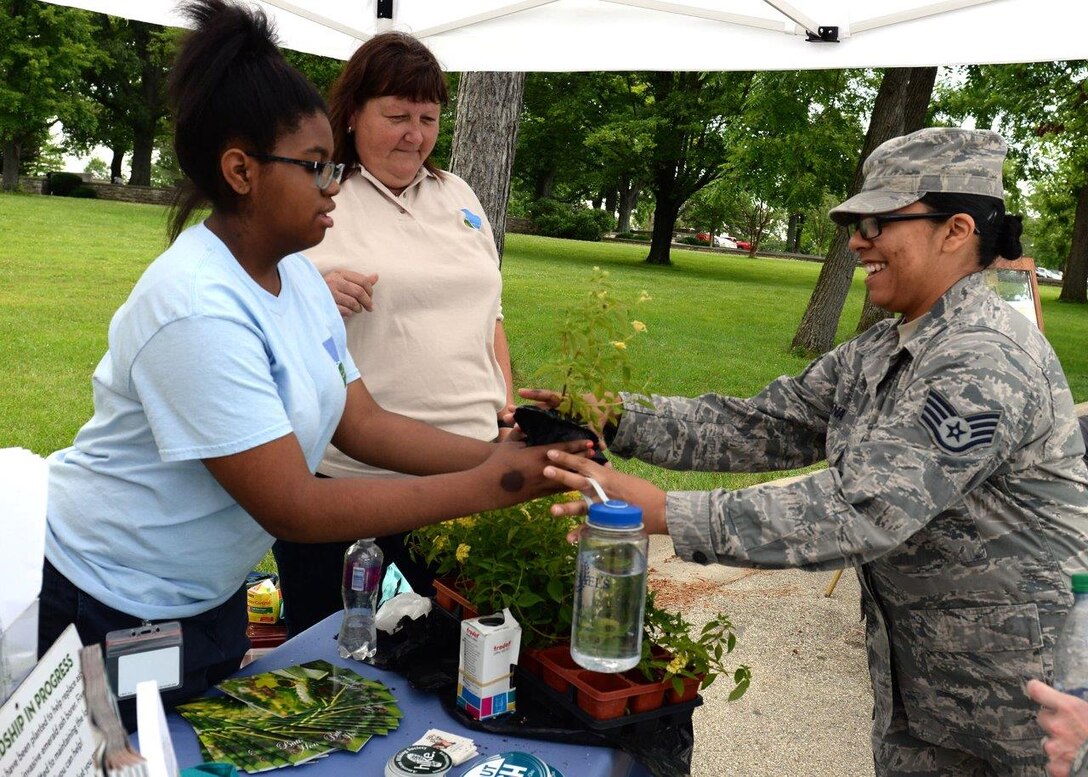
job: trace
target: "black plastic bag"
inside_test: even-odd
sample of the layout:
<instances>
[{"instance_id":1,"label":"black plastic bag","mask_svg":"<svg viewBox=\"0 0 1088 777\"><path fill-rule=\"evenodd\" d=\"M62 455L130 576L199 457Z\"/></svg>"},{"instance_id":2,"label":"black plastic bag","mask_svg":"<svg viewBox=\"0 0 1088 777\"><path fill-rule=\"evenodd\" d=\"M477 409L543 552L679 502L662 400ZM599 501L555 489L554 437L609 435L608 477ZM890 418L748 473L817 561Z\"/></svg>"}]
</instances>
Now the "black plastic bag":
<instances>
[{"instance_id":1,"label":"black plastic bag","mask_svg":"<svg viewBox=\"0 0 1088 777\"><path fill-rule=\"evenodd\" d=\"M526 441L530 446L560 442L582 440L593 441L595 453L592 459L599 464L607 463L607 459L602 452L598 435L588 427L561 415L553 410L547 410L531 405L524 405L516 408L514 412L515 421L525 435Z\"/></svg>"}]
</instances>

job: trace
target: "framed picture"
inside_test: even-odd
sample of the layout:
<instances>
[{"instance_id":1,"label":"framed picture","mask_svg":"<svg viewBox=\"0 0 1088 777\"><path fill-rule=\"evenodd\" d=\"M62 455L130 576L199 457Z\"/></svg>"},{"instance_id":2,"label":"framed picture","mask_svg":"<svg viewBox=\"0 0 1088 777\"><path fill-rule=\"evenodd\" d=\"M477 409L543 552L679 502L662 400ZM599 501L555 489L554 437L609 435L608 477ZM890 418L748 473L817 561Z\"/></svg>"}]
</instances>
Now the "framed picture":
<instances>
[{"instance_id":1,"label":"framed picture","mask_svg":"<svg viewBox=\"0 0 1088 777\"><path fill-rule=\"evenodd\" d=\"M983 271L987 284L1014 308L1043 330L1043 322L1034 259L1027 257L1014 260L999 258L991 265Z\"/></svg>"}]
</instances>

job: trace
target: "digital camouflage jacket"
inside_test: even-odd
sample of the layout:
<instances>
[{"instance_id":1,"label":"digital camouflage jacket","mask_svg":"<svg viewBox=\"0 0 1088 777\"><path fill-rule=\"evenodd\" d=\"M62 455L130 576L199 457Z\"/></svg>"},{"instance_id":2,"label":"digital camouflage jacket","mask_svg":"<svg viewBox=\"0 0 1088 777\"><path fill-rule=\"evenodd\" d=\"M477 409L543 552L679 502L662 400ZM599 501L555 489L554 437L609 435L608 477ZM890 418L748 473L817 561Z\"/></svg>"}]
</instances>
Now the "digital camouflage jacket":
<instances>
[{"instance_id":1,"label":"digital camouflage jacket","mask_svg":"<svg viewBox=\"0 0 1088 777\"><path fill-rule=\"evenodd\" d=\"M674 470L763 471L797 468L827 459L827 468L785 485L766 484L734 491L674 492L667 496L667 523L678 555L686 560L768 568L858 568L875 705L874 743L888 730L895 683L914 737L1001 763L1040 763L1040 731L1022 685L1028 677L1051 678L1054 642L1072 602L1068 575L1088 568L1088 473L1070 391L1056 356L1038 328L987 288L981 272L957 282L921 320L913 336L901 347L894 319L883 322L811 363L798 377L780 377L750 400L709 394L693 399L624 397L625 408L610 450Z\"/></svg>"}]
</instances>

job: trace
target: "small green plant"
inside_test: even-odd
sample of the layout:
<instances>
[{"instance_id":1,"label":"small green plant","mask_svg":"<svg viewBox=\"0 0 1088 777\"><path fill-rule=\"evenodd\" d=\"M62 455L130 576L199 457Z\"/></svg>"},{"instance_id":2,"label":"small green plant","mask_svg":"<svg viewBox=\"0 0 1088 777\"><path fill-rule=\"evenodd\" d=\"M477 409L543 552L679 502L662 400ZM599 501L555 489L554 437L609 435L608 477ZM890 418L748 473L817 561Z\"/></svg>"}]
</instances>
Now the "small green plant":
<instances>
[{"instance_id":1,"label":"small green plant","mask_svg":"<svg viewBox=\"0 0 1088 777\"><path fill-rule=\"evenodd\" d=\"M573 592L577 549L565 539L575 525L575 520L551 517L549 505L567 497L552 497L425 527L412 532L408 543L414 556L436 566L440 576L452 578L454 586L484 615L509 607L523 629L523 641L526 646L539 648L570 637Z\"/></svg>"},{"instance_id":2,"label":"small green plant","mask_svg":"<svg viewBox=\"0 0 1088 777\"><path fill-rule=\"evenodd\" d=\"M620 398L613 392L630 386L632 372L627 345L635 335L647 331L644 323L630 316L629 307L614 296L607 272L595 266L587 293L567 311L559 332L559 354L555 360L544 365L537 373L543 385L560 386L561 401L555 410L599 430L618 413ZM652 299L645 290L638 297L639 304Z\"/></svg>"},{"instance_id":3,"label":"small green plant","mask_svg":"<svg viewBox=\"0 0 1088 777\"><path fill-rule=\"evenodd\" d=\"M728 697L730 701L740 698L748 689L751 678L751 669L746 665L741 665L731 672L722 659L736 647L735 627L728 616L720 612L696 633L693 626L679 613L673 613L656 607L654 595L651 590L647 595L642 652L642 658L637 668L649 679L661 679L670 680L674 690L679 694L683 685L683 678L699 679L704 690L721 674L732 674L734 686ZM654 646L668 650L669 655L655 654Z\"/></svg>"}]
</instances>

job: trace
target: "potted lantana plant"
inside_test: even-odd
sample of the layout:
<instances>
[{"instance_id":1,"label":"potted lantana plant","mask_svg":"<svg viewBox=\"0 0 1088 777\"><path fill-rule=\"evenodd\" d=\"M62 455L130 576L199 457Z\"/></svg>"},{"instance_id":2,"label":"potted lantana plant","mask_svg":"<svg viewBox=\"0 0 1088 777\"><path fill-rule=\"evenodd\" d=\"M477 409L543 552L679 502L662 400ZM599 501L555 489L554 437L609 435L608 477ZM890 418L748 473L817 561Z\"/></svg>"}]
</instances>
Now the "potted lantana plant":
<instances>
[{"instance_id":1,"label":"potted lantana plant","mask_svg":"<svg viewBox=\"0 0 1088 777\"><path fill-rule=\"evenodd\" d=\"M732 670L724 662L724 657L733 651L736 645L735 627L728 616L719 612L700 629L696 629L678 612L670 612L656 606L654 593L650 591L647 596L642 658L635 670L650 680L662 680L668 684L670 696L677 701L693 697L698 691L707 687L720 675L731 673L734 685L728 697L730 701L740 698L748 689L751 678L751 669L743 664Z\"/></svg>"},{"instance_id":2,"label":"potted lantana plant","mask_svg":"<svg viewBox=\"0 0 1088 777\"><path fill-rule=\"evenodd\" d=\"M577 524L573 519L552 517L549 506L563 497L552 497L424 527L412 532L408 540L411 551L416 557L436 567L439 585L451 585L480 614L489 614L509 607L523 629L523 644L528 647L544 647L569 638L572 612L571 600L574 583L577 548L566 541L566 535Z\"/></svg>"},{"instance_id":3,"label":"potted lantana plant","mask_svg":"<svg viewBox=\"0 0 1088 777\"><path fill-rule=\"evenodd\" d=\"M578 439L591 439L597 447L596 459L603 463L596 432L619 406L621 400L612 392L620 386L629 387L632 375L627 347L633 336L646 331L645 323L631 318L629 307L614 295L607 271L595 266L587 293L568 310L558 333L559 352L556 358L541 367L536 376L542 386L560 386L561 402L552 410L529 405L521 406L514 412L515 419L530 445ZM639 304L652 299L645 290L638 297Z\"/></svg>"}]
</instances>

